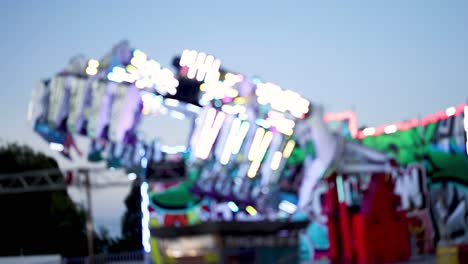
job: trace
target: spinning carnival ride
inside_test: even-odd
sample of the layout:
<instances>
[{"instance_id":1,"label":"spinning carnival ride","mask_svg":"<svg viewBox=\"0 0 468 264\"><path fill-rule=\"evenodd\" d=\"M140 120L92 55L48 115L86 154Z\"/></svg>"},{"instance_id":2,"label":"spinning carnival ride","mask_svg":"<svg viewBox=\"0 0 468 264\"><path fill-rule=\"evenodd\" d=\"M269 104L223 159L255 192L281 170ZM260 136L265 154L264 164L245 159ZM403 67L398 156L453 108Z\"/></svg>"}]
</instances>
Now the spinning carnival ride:
<instances>
[{"instance_id":1,"label":"spinning carnival ride","mask_svg":"<svg viewBox=\"0 0 468 264\"><path fill-rule=\"evenodd\" d=\"M406 260L411 255L406 213L398 207L399 201L394 191L395 175L399 168L395 158L365 146L352 138L367 132L358 131L356 121L349 121L348 135L331 131L329 122L347 115L323 115L321 107L313 104L299 94L276 85L222 69L220 59L202 52L187 49L174 62L177 74L148 57L144 52L130 47L127 42L121 42L100 60L74 57L66 68L50 79L41 81L34 91L29 113L36 132L48 142L50 147L71 159L74 149L78 155L82 154L74 139L74 135L82 135L90 140L89 161L106 161L108 168L124 168L128 174L141 180L142 210L142 238L144 250L151 254L153 263L162 263L189 259L213 263L256 258L257 262L273 262L267 257L275 254L277 260L294 253L299 244L301 251L296 260L308 261L323 255L334 261L355 261L362 263ZM192 125L186 146L165 146L159 139L143 137L138 131L142 118L156 118L161 115L169 115L178 119L189 119ZM374 241L383 237L396 243L379 244ZM311 228L318 228L319 238L310 233ZM288 248L292 250L282 252L277 248ZM386 229L378 228L385 223Z\"/></svg>"}]
</instances>

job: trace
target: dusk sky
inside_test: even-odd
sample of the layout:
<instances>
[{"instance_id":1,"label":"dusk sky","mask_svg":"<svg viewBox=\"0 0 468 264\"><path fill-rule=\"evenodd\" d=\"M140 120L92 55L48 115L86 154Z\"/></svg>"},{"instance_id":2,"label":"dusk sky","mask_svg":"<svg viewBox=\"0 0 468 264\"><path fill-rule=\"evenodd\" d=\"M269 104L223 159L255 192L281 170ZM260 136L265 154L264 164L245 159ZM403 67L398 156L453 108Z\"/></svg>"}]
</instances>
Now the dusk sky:
<instances>
[{"instance_id":1,"label":"dusk sky","mask_svg":"<svg viewBox=\"0 0 468 264\"><path fill-rule=\"evenodd\" d=\"M466 101L468 94L468 1L348 1L344 2L332 1L212 1L91 1L38 1L4 0L0 9L0 49L5 59L0 65L0 77L4 84L0 92L0 117L2 124L0 143L11 142L25 143L58 159L62 167L72 167L85 162L68 162L48 150L47 144L34 134L26 119L27 105L36 80L51 76L64 67L72 56L81 53L89 57L100 58L116 43L123 39L129 40L131 45L144 51L152 58L169 67L172 58L186 48L200 50L220 58L225 68L252 76L257 75L284 88L297 91L315 103L322 103L327 111L356 110L359 124L372 126L422 116ZM178 122L154 122L167 125L158 133L171 144L181 144L185 142L186 129L176 129ZM145 133L151 135L153 128Z\"/></svg>"}]
</instances>

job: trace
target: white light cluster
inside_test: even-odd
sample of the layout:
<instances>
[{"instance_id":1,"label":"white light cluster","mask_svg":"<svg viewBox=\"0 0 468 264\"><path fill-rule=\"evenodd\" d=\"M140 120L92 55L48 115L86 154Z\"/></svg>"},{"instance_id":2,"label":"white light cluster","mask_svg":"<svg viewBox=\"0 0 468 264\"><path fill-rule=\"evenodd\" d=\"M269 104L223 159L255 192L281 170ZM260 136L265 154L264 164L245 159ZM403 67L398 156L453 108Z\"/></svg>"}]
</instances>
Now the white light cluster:
<instances>
[{"instance_id":1,"label":"white light cluster","mask_svg":"<svg viewBox=\"0 0 468 264\"><path fill-rule=\"evenodd\" d=\"M268 112L268 116L267 120L271 126L275 127L278 131L279 132L289 136L293 134L295 125L294 121L285 117L284 114L278 112L272 111Z\"/></svg>"},{"instance_id":2,"label":"white light cluster","mask_svg":"<svg viewBox=\"0 0 468 264\"><path fill-rule=\"evenodd\" d=\"M137 79L135 75L132 74L127 72L124 68L116 66L114 67L113 67L112 71L108 73L107 78L112 81L119 83L126 82L130 83L134 83L136 80Z\"/></svg>"},{"instance_id":3,"label":"white light cluster","mask_svg":"<svg viewBox=\"0 0 468 264\"><path fill-rule=\"evenodd\" d=\"M49 147L51 150L60 152L64 150L64 146L62 144L51 142L50 144L49 142Z\"/></svg>"},{"instance_id":4,"label":"white light cluster","mask_svg":"<svg viewBox=\"0 0 468 264\"><path fill-rule=\"evenodd\" d=\"M98 61L94 59L90 59L88 62L88 64L86 70L85 69L87 75L93 76L97 74L99 65L99 61Z\"/></svg>"},{"instance_id":5,"label":"white light cluster","mask_svg":"<svg viewBox=\"0 0 468 264\"><path fill-rule=\"evenodd\" d=\"M449 117L455 115L456 111L456 108L454 107L450 107L448 108L447 108L445 112L448 118Z\"/></svg>"},{"instance_id":6,"label":"white light cluster","mask_svg":"<svg viewBox=\"0 0 468 264\"><path fill-rule=\"evenodd\" d=\"M297 93L289 90L283 90L277 85L270 83L258 83L257 86L256 92L258 103L263 105L270 104L273 109L284 113L288 111L296 118L303 118L307 114L309 110L310 102L306 99L302 97Z\"/></svg>"},{"instance_id":7,"label":"white light cluster","mask_svg":"<svg viewBox=\"0 0 468 264\"><path fill-rule=\"evenodd\" d=\"M147 88L152 89L162 95L168 95L166 94L175 95L177 92L177 87L179 84L178 80L174 77L174 75L169 69L161 67L159 63L154 60L148 59L145 53L138 50L134 50L132 58L129 65L127 65L125 69L121 67L115 66L107 76L109 80L120 83L124 81L131 83L135 83L136 88L143 89Z\"/></svg>"},{"instance_id":8,"label":"white light cluster","mask_svg":"<svg viewBox=\"0 0 468 264\"><path fill-rule=\"evenodd\" d=\"M223 82L205 82L200 85L200 91L204 92L208 98L204 99L206 100L219 99L226 97L234 98L238 96L238 91L230 85L228 85Z\"/></svg>"},{"instance_id":9,"label":"white light cluster","mask_svg":"<svg viewBox=\"0 0 468 264\"><path fill-rule=\"evenodd\" d=\"M367 127L369 128L365 128L363 131L363 134L366 136L370 136L375 134L376 130L374 127Z\"/></svg>"},{"instance_id":10,"label":"white light cluster","mask_svg":"<svg viewBox=\"0 0 468 264\"><path fill-rule=\"evenodd\" d=\"M390 134L394 133L398 130L396 125L394 124L392 125L386 126L384 129L385 134Z\"/></svg>"},{"instance_id":11,"label":"white light cluster","mask_svg":"<svg viewBox=\"0 0 468 264\"><path fill-rule=\"evenodd\" d=\"M203 92L202 96L200 99L200 105L206 105L214 99L220 99L229 98L233 99L237 104L236 100L241 98L235 98L239 96L239 91L235 87L236 84L244 80L244 76L240 74L226 73L223 81L218 81L219 78L211 79L206 79L205 77L205 82L200 85L200 91Z\"/></svg>"},{"instance_id":12,"label":"white light cluster","mask_svg":"<svg viewBox=\"0 0 468 264\"><path fill-rule=\"evenodd\" d=\"M140 97L142 98L143 106L142 112L144 115L157 114L166 114L168 109L163 106L163 100L162 96L156 95L152 93L145 93Z\"/></svg>"},{"instance_id":13,"label":"white light cluster","mask_svg":"<svg viewBox=\"0 0 468 264\"><path fill-rule=\"evenodd\" d=\"M215 82L219 80L219 71L221 63L220 59L215 59L214 56L201 52L198 52L194 50L184 50L181 57L180 62L180 67L188 67L187 78L191 79L195 79L198 81L212 82L211 81Z\"/></svg>"}]
</instances>

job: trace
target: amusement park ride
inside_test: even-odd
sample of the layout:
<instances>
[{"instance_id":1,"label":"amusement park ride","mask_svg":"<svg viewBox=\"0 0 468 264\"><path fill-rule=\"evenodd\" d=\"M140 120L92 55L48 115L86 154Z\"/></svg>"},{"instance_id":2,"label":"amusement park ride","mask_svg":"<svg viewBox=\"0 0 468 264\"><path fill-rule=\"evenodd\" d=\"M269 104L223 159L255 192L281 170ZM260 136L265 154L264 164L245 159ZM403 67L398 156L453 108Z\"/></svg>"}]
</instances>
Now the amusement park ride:
<instances>
[{"instance_id":1,"label":"amusement park ride","mask_svg":"<svg viewBox=\"0 0 468 264\"><path fill-rule=\"evenodd\" d=\"M184 50L180 58L175 59L176 74L122 41L100 60L74 57L66 68L50 79L41 81L34 91L29 113L35 130L51 147L71 159L74 149L79 153L73 136L80 135L90 139L90 151L87 158L91 161L106 161L109 168L123 168L141 181L143 241L144 249L155 263L179 263L191 257L206 262L227 262L242 258L243 254L262 263L269 260L253 248L297 247L307 225L314 221L326 226L329 246L324 255L333 263L376 263L402 261L410 259L410 238L406 213L401 208L401 198L395 192L395 176L400 165L393 157L365 146L355 139L370 134L370 130L358 131L356 121L350 120L348 137L331 129L328 123L335 118L345 118L324 114L321 106L314 104L297 93L274 84L223 69L220 60L210 55L192 50ZM187 146L179 147L167 146L155 138L142 138L138 129L142 118L156 118L161 115L190 120L192 125ZM306 237L307 256L299 257L305 263L318 258L319 253ZM313 189L322 188L322 196L314 195ZM466 105L455 111L466 114ZM185 237L191 237L192 243L186 241ZM239 249L251 247L249 252Z\"/></svg>"}]
</instances>

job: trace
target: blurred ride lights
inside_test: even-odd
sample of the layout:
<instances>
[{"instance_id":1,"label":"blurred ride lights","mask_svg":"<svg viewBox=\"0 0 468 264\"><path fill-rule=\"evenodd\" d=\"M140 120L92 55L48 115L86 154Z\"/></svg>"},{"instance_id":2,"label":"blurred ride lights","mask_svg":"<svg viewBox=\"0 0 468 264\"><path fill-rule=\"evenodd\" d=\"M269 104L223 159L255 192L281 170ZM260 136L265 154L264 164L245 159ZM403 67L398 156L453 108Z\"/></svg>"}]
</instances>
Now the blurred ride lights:
<instances>
[{"instance_id":1,"label":"blurred ride lights","mask_svg":"<svg viewBox=\"0 0 468 264\"><path fill-rule=\"evenodd\" d=\"M149 205L149 197L148 193L149 185L147 182L143 182L140 187L141 202L142 220L141 219L142 227L142 243L144 250L147 254L151 252L150 237L150 231L149 226L150 218L150 214L148 209Z\"/></svg>"},{"instance_id":2,"label":"blurred ride lights","mask_svg":"<svg viewBox=\"0 0 468 264\"><path fill-rule=\"evenodd\" d=\"M51 150L60 152L64 150L64 146L63 145L58 143L50 142L49 145L49 147Z\"/></svg>"},{"instance_id":3,"label":"blurred ride lights","mask_svg":"<svg viewBox=\"0 0 468 264\"><path fill-rule=\"evenodd\" d=\"M198 52L194 50L184 50L182 53L179 64L182 68L186 67L188 69L186 77L189 79L195 79L200 82L204 81L207 82L217 82L219 79L219 70L221 65L221 61L219 59L215 59L213 55L208 55L203 52Z\"/></svg>"},{"instance_id":4,"label":"blurred ride lights","mask_svg":"<svg viewBox=\"0 0 468 264\"><path fill-rule=\"evenodd\" d=\"M137 179L137 175L134 173L129 173L127 176L130 181L136 180Z\"/></svg>"},{"instance_id":5,"label":"blurred ride lights","mask_svg":"<svg viewBox=\"0 0 468 264\"><path fill-rule=\"evenodd\" d=\"M85 70L86 74L92 76L96 75L98 71L99 63L99 61L94 59L90 59L88 62L87 68Z\"/></svg>"},{"instance_id":6,"label":"blurred ride lights","mask_svg":"<svg viewBox=\"0 0 468 264\"><path fill-rule=\"evenodd\" d=\"M219 112L215 109L211 107L206 115L202 129L199 135L198 142L196 143L195 156L204 160L208 158L214 143L217 137L225 119L226 115L224 112Z\"/></svg>"},{"instance_id":7,"label":"blurred ride lights","mask_svg":"<svg viewBox=\"0 0 468 264\"><path fill-rule=\"evenodd\" d=\"M248 213L252 216L253 216L257 215L257 211L253 206L249 205L245 207L245 209L247 213Z\"/></svg>"},{"instance_id":8,"label":"blurred ride lights","mask_svg":"<svg viewBox=\"0 0 468 264\"><path fill-rule=\"evenodd\" d=\"M439 111L433 114L428 115L420 119L415 118L401 122L396 123L389 125L383 125L376 127L368 127L361 130L357 134L357 138L362 139L369 136L378 136L382 134L390 134L395 133L399 131L405 131L414 128L418 126L427 126L428 124L437 122L441 120L445 120L454 116L464 113L466 119L466 104L460 104L456 106L449 107L444 110Z\"/></svg>"},{"instance_id":9,"label":"blurred ride lights","mask_svg":"<svg viewBox=\"0 0 468 264\"><path fill-rule=\"evenodd\" d=\"M296 212L297 208L298 207L294 204L286 200L282 200L279 204L279 209L289 214L292 214Z\"/></svg>"},{"instance_id":10,"label":"blurred ride lights","mask_svg":"<svg viewBox=\"0 0 468 264\"><path fill-rule=\"evenodd\" d=\"M284 113L288 111L295 117L301 119L309 112L310 102L306 99L302 97L297 93L289 90L282 90L279 86L272 83L259 83L256 90L257 100L259 104L264 105L269 104L273 109Z\"/></svg>"},{"instance_id":11,"label":"blurred ride lights","mask_svg":"<svg viewBox=\"0 0 468 264\"><path fill-rule=\"evenodd\" d=\"M232 201L229 201L227 204L229 208L232 212L237 213L239 211L239 207Z\"/></svg>"},{"instance_id":12,"label":"blurred ride lights","mask_svg":"<svg viewBox=\"0 0 468 264\"><path fill-rule=\"evenodd\" d=\"M153 60L149 60L146 55L146 54L139 50L135 49L133 52L133 56L129 64L124 67L114 66L107 76L108 80L110 80L119 83L125 82L130 83L134 83L137 88L142 89L149 88L147 89L152 89L159 94L164 96L168 94L173 95L177 94L177 89L179 82L175 77L171 70L163 67L157 62Z\"/></svg>"}]
</instances>

